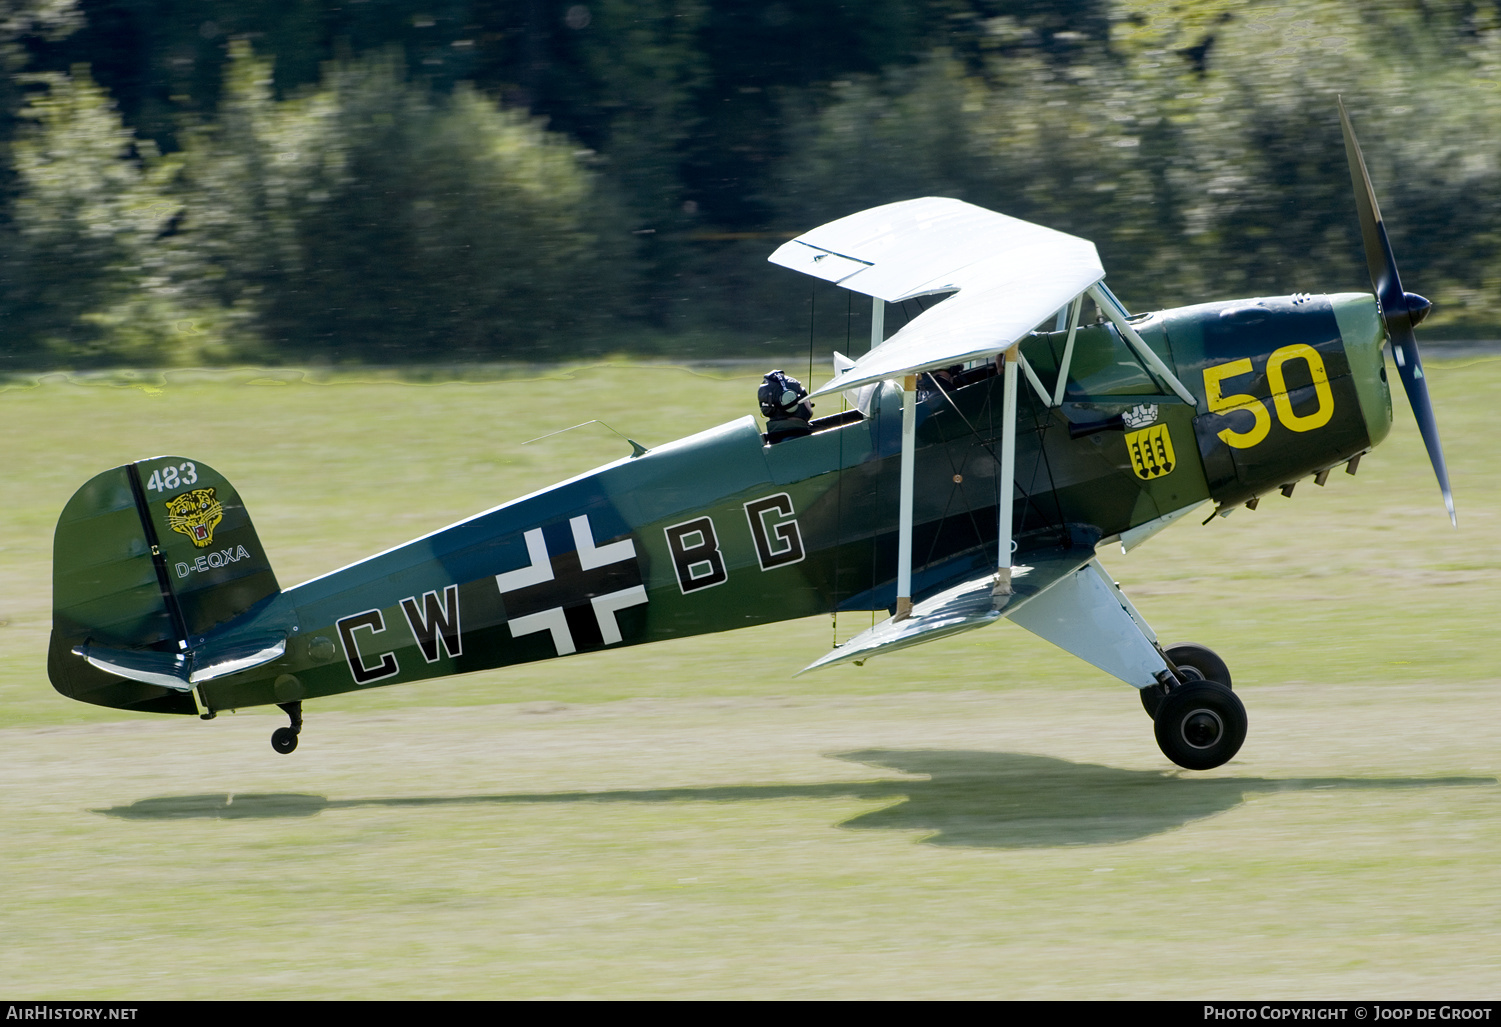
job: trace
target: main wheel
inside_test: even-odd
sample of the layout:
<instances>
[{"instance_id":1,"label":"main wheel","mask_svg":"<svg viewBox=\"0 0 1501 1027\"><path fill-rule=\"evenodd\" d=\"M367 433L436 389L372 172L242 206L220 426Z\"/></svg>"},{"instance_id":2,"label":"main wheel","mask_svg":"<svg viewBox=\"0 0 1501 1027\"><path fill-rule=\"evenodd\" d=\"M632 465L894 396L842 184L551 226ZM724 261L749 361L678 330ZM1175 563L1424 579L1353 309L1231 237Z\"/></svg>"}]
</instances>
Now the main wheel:
<instances>
[{"instance_id":1,"label":"main wheel","mask_svg":"<svg viewBox=\"0 0 1501 1027\"><path fill-rule=\"evenodd\" d=\"M1202 679L1217 682L1231 689L1232 681L1228 665L1214 652L1205 646L1193 643L1181 643L1164 650L1167 659L1190 679L1196 676Z\"/></svg>"},{"instance_id":2,"label":"main wheel","mask_svg":"<svg viewBox=\"0 0 1501 1027\"><path fill-rule=\"evenodd\" d=\"M1206 680L1217 682L1229 688L1233 685L1228 667L1220 657L1207 647L1193 643L1182 643L1164 650L1167 659L1175 666L1186 681ZM1155 720L1159 706L1166 693L1162 685L1154 685L1140 690L1140 696L1144 711Z\"/></svg>"},{"instance_id":3,"label":"main wheel","mask_svg":"<svg viewBox=\"0 0 1501 1027\"><path fill-rule=\"evenodd\" d=\"M283 727L274 731L271 740L272 747L278 754L289 754L297 748L298 742L298 733L289 727Z\"/></svg>"},{"instance_id":4,"label":"main wheel","mask_svg":"<svg viewBox=\"0 0 1501 1027\"><path fill-rule=\"evenodd\" d=\"M1174 688L1159 704L1154 727L1156 739L1162 752L1175 763L1187 769L1206 770L1223 765L1237 754L1244 740L1247 729L1247 715L1241 700L1229 688L1215 681L1192 681Z\"/></svg>"}]
</instances>

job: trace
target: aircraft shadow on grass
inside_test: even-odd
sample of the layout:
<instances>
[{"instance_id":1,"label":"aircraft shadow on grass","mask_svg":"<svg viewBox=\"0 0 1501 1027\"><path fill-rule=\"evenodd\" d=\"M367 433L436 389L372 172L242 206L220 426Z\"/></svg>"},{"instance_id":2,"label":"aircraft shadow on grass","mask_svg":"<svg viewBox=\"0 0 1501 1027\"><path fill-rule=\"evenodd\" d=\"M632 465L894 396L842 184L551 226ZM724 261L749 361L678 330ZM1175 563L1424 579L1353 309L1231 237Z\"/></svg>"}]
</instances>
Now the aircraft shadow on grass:
<instances>
[{"instance_id":1,"label":"aircraft shadow on grass","mask_svg":"<svg viewBox=\"0 0 1501 1027\"><path fill-rule=\"evenodd\" d=\"M362 807L414 807L492 804L730 802L783 799L900 800L842 822L841 828L922 831L930 844L1006 849L1119 843L1159 834L1232 809L1254 794L1325 789L1388 789L1497 785L1490 777L1399 778L1182 778L1169 773L1120 769L1028 754L964 751L874 749L833 754L834 758L928 777L924 780L890 780L812 784L718 786L606 791L333 800L312 793L212 794L158 797L93 812L122 819L148 820L310 817L326 811Z\"/></svg>"}]
</instances>

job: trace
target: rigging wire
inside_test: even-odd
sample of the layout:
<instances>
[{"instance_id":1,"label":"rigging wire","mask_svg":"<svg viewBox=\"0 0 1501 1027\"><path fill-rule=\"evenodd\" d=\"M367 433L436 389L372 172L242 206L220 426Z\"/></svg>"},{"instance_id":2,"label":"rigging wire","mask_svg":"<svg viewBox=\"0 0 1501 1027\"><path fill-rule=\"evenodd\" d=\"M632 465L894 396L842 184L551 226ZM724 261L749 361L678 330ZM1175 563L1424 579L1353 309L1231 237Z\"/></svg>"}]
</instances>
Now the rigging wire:
<instances>
[{"instance_id":1,"label":"rigging wire","mask_svg":"<svg viewBox=\"0 0 1501 1027\"><path fill-rule=\"evenodd\" d=\"M810 289L810 315L809 338L809 356L808 385L812 385L814 350L814 317L816 306L816 287Z\"/></svg>"},{"instance_id":2,"label":"rigging wire","mask_svg":"<svg viewBox=\"0 0 1501 1027\"><path fill-rule=\"evenodd\" d=\"M1060 531L1063 524L1061 504L1058 499L1050 461L1046 455L1045 434L1048 426L1040 424L1034 411L1033 416L1033 428L1039 439L1039 452L1033 468L1030 483L1035 485L1040 465L1045 468L1058 512ZM1001 461L994 448L994 441L987 442L960 409L953 398L936 377L929 375L929 379L978 441L981 448L987 452L999 466ZM1021 492L1025 509L1030 508L1046 520L1048 515L1037 505L1035 492L1021 486L1014 476L1013 485L1014 489ZM986 409L990 412L992 433L994 431L994 409L993 396L987 396ZM997 503L1003 501L998 494ZM978 524L974 527L978 535ZM929 559L933 552L930 547ZM969 515L973 520L973 510ZM1014 424L1011 430L1017 430Z\"/></svg>"},{"instance_id":3,"label":"rigging wire","mask_svg":"<svg viewBox=\"0 0 1501 1027\"><path fill-rule=\"evenodd\" d=\"M933 384L970 431L980 442L981 447L989 453L998 466L1000 461L993 448L993 443L987 444L974 426L965 416L952 397L935 376L928 374L928 378ZM975 533L978 540L983 538L980 528L974 517L973 509L966 508L966 512L971 522L971 526ZM933 552L936 548L937 538L936 533L930 548L927 560L931 560ZM947 503L943 514L946 519L948 508ZM987 407L991 407L990 398L987 395ZM954 473L962 475L962 462L961 468ZM951 489L950 498L950 504L954 495ZM962 483L957 488L962 492ZM945 442L952 441L945 438ZM951 470L953 465L951 459Z\"/></svg>"}]
</instances>

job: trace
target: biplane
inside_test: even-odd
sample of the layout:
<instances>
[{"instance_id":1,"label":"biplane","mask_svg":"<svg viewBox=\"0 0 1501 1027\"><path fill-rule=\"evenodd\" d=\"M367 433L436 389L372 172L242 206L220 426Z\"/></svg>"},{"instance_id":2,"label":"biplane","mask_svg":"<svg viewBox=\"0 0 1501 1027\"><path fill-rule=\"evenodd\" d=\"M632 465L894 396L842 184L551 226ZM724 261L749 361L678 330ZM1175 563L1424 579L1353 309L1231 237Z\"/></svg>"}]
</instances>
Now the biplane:
<instances>
[{"instance_id":1,"label":"biplane","mask_svg":"<svg viewBox=\"0 0 1501 1027\"><path fill-rule=\"evenodd\" d=\"M200 715L275 703L291 718L271 739L281 754L297 748L304 702L339 693L838 611L884 611L888 617L804 667L807 672L865 660L1009 619L1139 690L1163 754L1186 769L1219 767L1240 750L1248 720L1225 663L1203 645L1164 645L1096 556L1108 544L1128 550L1204 507L1219 515L1357 463L1387 436L1393 418L1383 345L1389 343L1452 518L1455 509L1413 330L1430 304L1402 288L1360 150L1341 103L1341 118L1373 292L1265 297L1130 314L1111 291L1092 242L948 198L922 198L873 208L816 228L776 249L769 261L871 298L872 346L811 395L848 397L848 411L812 420L810 434L770 444L750 415L611 463L295 587L281 588L238 491L206 462L173 455L141 460L100 473L71 497L56 526L49 676L61 694L127 710ZM886 305L922 299L926 309L887 339Z\"/></svg>"}]
</instances>

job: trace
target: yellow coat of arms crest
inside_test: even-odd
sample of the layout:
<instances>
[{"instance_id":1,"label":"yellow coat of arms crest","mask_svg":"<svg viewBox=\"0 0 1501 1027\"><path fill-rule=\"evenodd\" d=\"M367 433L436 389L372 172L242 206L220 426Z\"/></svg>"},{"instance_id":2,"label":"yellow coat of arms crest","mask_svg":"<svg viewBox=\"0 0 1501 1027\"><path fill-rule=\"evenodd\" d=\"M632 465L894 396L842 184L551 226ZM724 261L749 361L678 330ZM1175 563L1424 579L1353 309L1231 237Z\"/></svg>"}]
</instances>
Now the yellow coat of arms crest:
<instances>
[{"instance_id":1,"label":"yellow coat of arms crest","mask_svg":"<svg viewBox=\"0 0 1501 1027\"><path fill-rule=\"evenodd\" d=\"M1176 463L1172 442L1166 424L1158 424L1139 431L1129 433L1124 437L1136 476L1145 480L1151 480L1171 473Z\"/></svg>"}]
</instances>

